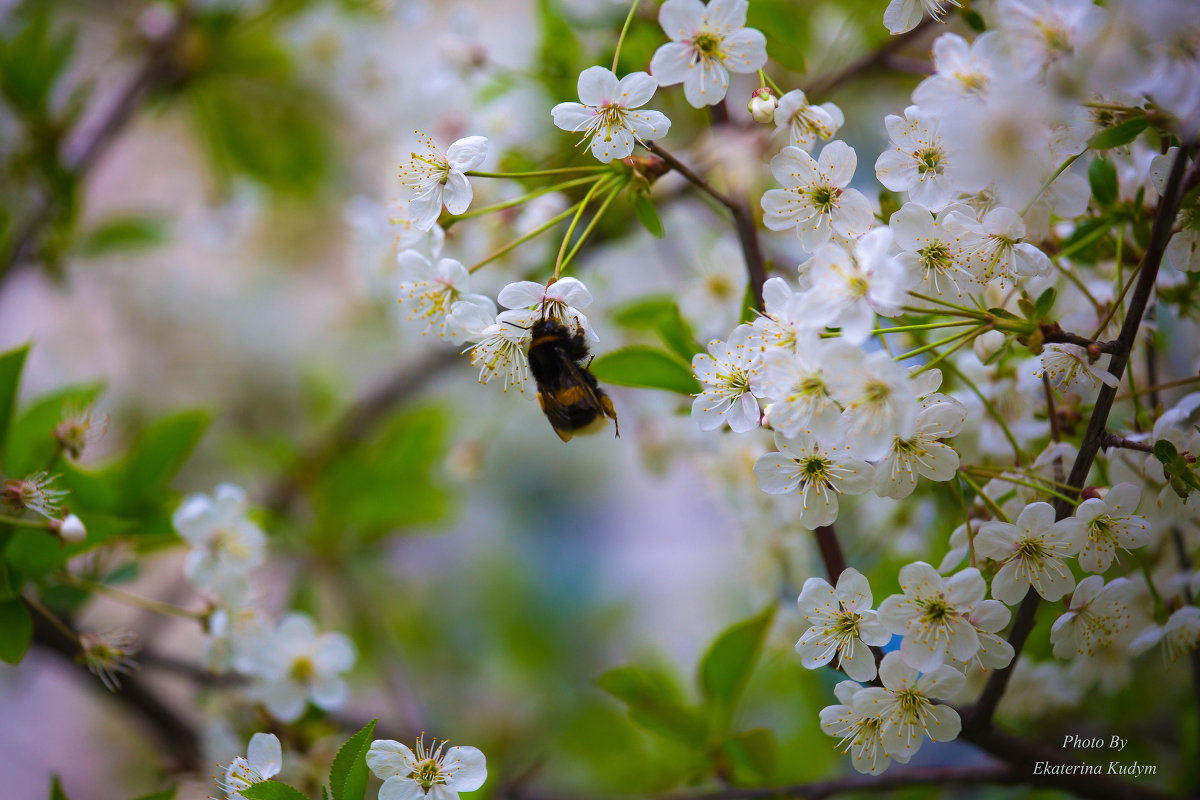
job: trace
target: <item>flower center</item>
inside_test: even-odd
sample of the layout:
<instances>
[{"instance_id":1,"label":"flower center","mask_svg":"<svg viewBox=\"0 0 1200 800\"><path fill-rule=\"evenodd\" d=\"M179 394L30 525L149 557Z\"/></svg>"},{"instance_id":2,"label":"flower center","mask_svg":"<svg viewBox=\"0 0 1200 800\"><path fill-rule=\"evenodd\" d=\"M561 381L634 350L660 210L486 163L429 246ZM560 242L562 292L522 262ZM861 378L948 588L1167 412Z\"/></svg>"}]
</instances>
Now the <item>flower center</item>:
<instances>
[{"instance_id":1,"label":"flower center","mask_svg":"<svg viewBox=\"0 0 1200 800\"><path fill-rule=\"evenodd\" d=\"M410 774L410 778L419 782L423 789L427 791L436 783L446 783L446 777L442 772L440 766L434 758L430 757L422 761L416 765L416 769Z\"/></svg>"},{"instance_id":2,"label":"flower center","mask_svg":"<svg viewBox=\"0 0 1200 800\"><path fill-rule=\"evenodd\" d=\"M290 672L290 676L295 682L305 684L309 682L316 674L315 666L311 658L306 656L302 656L293 662Z\"/></svg>"},{"instance_id":3,"label":"flower center","mask_svg":"<svg viewBox=\"0 0 1200 800\"><path fill-rule=\"evenodd\" d=\"M864 389L864 396L865 404L872 405L880 405L887 402L891 394L891 390L886 382L873 380L867 382Z\"/></svg>"},{"instance_id":4,"label":"flower center","mask_svg":"<svg viewBox=\"0 0 1200 800\"><path fill-rule=\"evenodd\" d=\"M852 611L842 611L836 615L833 626L834 630L839 638L859 637L859 629L860 615Z\"/></svg>"},{"instance_id":5,"label":"flower center","mask_svg":"<svg viewBox=\"0 0 1200 800\"><path fill-rule=\"evenodd\" d=\"M829 472L829 465L827 461L819 456L814 455L801 459L793 459L801 468L801 472L804 477L806 482L817 483L823 483L828 482Z\"/></svg>"},{"instance_id":6,"label":"flower center","mask_svg":"<svg viewBox=\"0 0 1200 800\"><path fill-rule=\"evenodd\" d=\"M951 615L951 608L942 597L937 598L926 601L923 611L923 620L927 622L936 623L944 621Z\"/></svg>"},{"instance_id":7,"label":"flower center","mask_svg":"<svg viewBox=\"0 0 1200 800\"><path fill-rule=\"evenodd\" d=\"M721 42L721 37L709 31L704 31L695 36L692 42L694 50L705 60L723 60L723 55L720 48Z\"/></svg>"},{"instance_id":8,"label":"flower center","mask_svg":"<svg viewBox=\"0 0 1200 800\"><path fill-rule=\"evenodd\" d=\"M943 155L940 149L929 147L914 153L914 157L918 163L918 170L919 174L924 175L929 173L940 174L943 170Z\"/></svg>"},{"instance_id":9,"label":"flower center","mask_svg":"<svg viewBox=\"0 0 1200 800\"><path fill-rule=\"evenodd\" d=\"M926 270L937 272L946 272L950 271L953 261L948 244L936 241L917 251Z\"/></svg>"},{"instance_id":10,"label":"flower center","mask_svg":"<svg viewBox=\"0 0 1200 800\"><path fill-rule=\"evenodd\" d=\"M823 213L828 213L835 207L837 200L841 193L839 188L832 186L818 186L810 191L813 205L816 209Z\"/></svg>"},{"instance_id":11,"label":"flower center","mask_svg":"<svg viewBox=\"0 0 1200 800\"><path fill-rule=\"evenodd\" d=\"M1017 544L1017 555L1026 560L1040 561L1046 554L1044 546L1040 538L1022 538Z\"/></svg>"}]
</instances>

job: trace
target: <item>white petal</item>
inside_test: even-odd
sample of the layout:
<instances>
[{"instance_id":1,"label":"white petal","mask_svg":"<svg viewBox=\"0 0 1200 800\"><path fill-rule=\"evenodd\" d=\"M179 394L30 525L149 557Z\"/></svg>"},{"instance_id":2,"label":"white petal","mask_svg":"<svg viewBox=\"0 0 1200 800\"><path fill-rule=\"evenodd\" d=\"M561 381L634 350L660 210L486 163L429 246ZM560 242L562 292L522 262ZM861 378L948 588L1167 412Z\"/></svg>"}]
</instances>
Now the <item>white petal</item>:
<instances>
[{"instance_id":1,"label":"white petal","mask_svg":"<svg viewBox=\"0 0 1200 800\"><path fill-rule=\"evenodd\" d=\"M472 200L473 192L470 182L465 176L458 172L450 172L447 177L443 195L444 201L447 211L456 215L464 213L468 208Z\"/></svg>"},{"instance_id":2,"label":"white petal","mask_svg":"<svg viewBox=\"0 0 1200 800\"><path fill-rule=\"evenodd\" d=\"M392 776L384 782L379 791L378 800L425 800L426 794L419 782L405 776Z\"/></svg>"},{"instance_id":3,"label":"white petal","mask_svg":"<svg viewBox=\"0 0 1200 800\"><path fill-rule=\"evenodd\" d=\"M767 58L765 36L756 29L743 29L726 37L723 43L723 51L726 56L724 63L728 70L735 73L752 73L760 69L766 64Z\"/></svg>"},{"instance_id":4,"label":"white petal","mask_svg":"<svg viewBox=\"0 0 1200 800\"><path fill-rule=\"evenodd\" d=\"M475 169L483 162L487 155L488 141L486 137L480 136L471 136L457 140L447 149L447 162L453 170L463 172Z\"/></svg>"},{"instance_id":5,"label":"white petal","mask_svg":"<svg viewBox=\"0 0 1200 800\"><path fill-rule=\"evenodd\" d=\"M551 111L554 124L561 129L569 131L584 131L597 112L577 102L562 102L553 107Z\"/></svg>"},{"instance_id":6,"label":"white petal","mask_svg":"<svg viewBox=\"0 0 1200 800\"><path fill-rule=\"evenodd\" d=\"M658 87L657 81L645 72L636 72L625 76L619 83L619 104L626 108L637 108L649 102Z\"/></svg>"},{"instance_id":7,"label":"white petal","mask_svg":"<svg viewBox=\"0 0 1200 800\"><path fill-rule=\"evenodd\" d=\"M659 22L665 34L674 41L688 39L703 26L705 15L705 5L699 0L667 0L659 9Z\"/></svg>"},{"instance_id":8,"label":"white petal","mask_svg":"<svg viewBox=\"0 0 1200 800\"><path fill-rule=\"evenodd\" d=\"M317 677L312 683L310 688L311 698L314 704L325 710L334 710L344 705L349 698L350 691L347 683L338 677Z\"/></svg>"},{"instance_id":9,"label":"white petal","mask_svg":"<svg viewBox=\"0 0 1200 800\"><path fill-rule=\"evenodd\" d=\"M691 45L683 42L671 42L658 47L650 63L650 71L659 86L669 86L684 82L695 67L692 61L693 49Z\"/></svg>"},{"instance_id":10,"label":"white petal","mask_svg":"<svg viewBox=\"0 0 1200 800\"><path fill-rule=\"evenodd\" d=\"M247 753L247 760L250 766L264 778L269 778L279 773L282 767L282 755L280 741L274 734L266 733L256 733L251 738Z\"/></svg>"},{"instance_id":11,"label":"white petal","mask_svg":"<svg viewBox=\"0 0 1200 800\"><path fill-rule=\"evenodd\" d=\"M695 67L684 81L685 96L689 104L697 108L702 108L708 105L714 105L724 99L728 88L728 72L717 60L707 61L702 60L697 62Z\"/></svg>"},{"instance_id":12,"label":"white petal","mask_svg":"<svg viewBox=\"0 0 1200 800\"><path fill-rule=\"evenodd\" d=\"M577 87L580 100L585 106L600 107L605 105L619 96L619 82L613 72L601 66L593 66L582 71L578 79Z\"/></svg>"},{"instance_id":13,"label":"white petal","mask_svg":"<svg viewBox=\"0 0 1200 800\"><path fill-rule=\"evenodd\" d=\"M447 788L457 792L468 792L476 790L482 786L487 776L485 755L478 749L470 746L458 746L450 748L446 751L442 762L445 768L453 771L453 775L448 779L446 784Z\"/></svg>"},{"instance_id":14,"label":"white petal","mask_svg":"<svg viewBox=\"0 0 1200 800\"><path fill-rule=\"evenodd\" d=\"M366 763L373 773L378 777L385 780L395 775L406 775L413 771L416 764L415 756L409 747L395 740L374 740L371 745L366 756Z\"/></svg>"}]
</instances>

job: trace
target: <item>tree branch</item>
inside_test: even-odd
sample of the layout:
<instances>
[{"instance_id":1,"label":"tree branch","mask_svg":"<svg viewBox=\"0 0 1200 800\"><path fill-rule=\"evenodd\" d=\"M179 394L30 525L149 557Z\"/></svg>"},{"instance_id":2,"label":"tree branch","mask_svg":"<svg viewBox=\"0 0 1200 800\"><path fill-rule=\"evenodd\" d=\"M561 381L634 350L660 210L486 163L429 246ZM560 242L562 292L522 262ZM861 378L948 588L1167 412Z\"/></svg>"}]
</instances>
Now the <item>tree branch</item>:
<instances>
[{"instance_id":1,"label":"tree branch","mask_svg":"<svg viewBox=\"0 0 1200 800\"><path fill-rule=\"evenodd\" d=\"M1182 197L1181 187L1187 160L1191 153L1192 145L1181 147L1176 156L1155 217L1149 244L1139 267L1138 281L1131 297L1125 320L1117 339L1107 370L1119 381L1123 375L1143 316L1154 288L1160 265ZM976 704L965 712L964 729L978 735L985 731L1005 690L1014 665L1033 626L1040 596L1030 588L1016 615L1009 638L1015 652L1010 666L993 672ZM1104 385L1100 390L1077 456L1067 480L1066 493L1077 495L1082 488L1099 449L1117 391L1115 387ZM1061 520L1071 515L1074 505L1060 499L1055 501L1056 519Z\"/></svg>"},{"instance_id":2,"label":"tree branch","mask_svg":"<svg viewBox=\"0 0 1200 800\"><path fill-rule=\"evenodd\" d=\"M714 187L685 164L654 142L646 142L647 149L662 159L668 166L729 210L742 250L747 270L749 283L756 310L763 311L762 289L766 279L765 263L758 237L757 227L753 213L747 201L743 199L734 200Z\"/></svg>"}]
</instances>

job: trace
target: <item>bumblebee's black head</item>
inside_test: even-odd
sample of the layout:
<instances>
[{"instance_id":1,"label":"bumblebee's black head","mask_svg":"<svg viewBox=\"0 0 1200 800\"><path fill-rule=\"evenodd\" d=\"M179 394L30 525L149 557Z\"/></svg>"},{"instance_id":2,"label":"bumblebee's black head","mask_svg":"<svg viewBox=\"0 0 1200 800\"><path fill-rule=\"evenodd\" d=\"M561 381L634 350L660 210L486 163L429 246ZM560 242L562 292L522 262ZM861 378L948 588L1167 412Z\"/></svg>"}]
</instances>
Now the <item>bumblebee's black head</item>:
<instances>
[{"instance_id":1,"label":"bumblebee's black head","mask_svg":"<svg viewBox=\"0 0 1200 800\"><path fill-rule=\"evenodd\" d=\"M544 317L534 322L530 330L532 339L536 340L542 337L568 337L571 335L569 330L560 322L552 318Z\"/></svg>"}]
</instances>

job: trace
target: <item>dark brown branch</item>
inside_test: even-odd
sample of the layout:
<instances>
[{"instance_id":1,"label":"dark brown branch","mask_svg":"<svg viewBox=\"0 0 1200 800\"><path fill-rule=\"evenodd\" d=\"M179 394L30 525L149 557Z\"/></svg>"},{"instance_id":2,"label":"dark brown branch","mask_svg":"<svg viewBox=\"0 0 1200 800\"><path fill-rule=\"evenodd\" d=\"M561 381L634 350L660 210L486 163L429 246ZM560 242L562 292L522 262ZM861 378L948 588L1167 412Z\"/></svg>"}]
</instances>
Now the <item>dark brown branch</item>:
<instances>
[{"instance_id":1,"label":"dark brown branch","mask_svg":"<svg viewBox=\"0 0 1200 800\"><path fill-rule=\"evenodd\" d=\"M1086 348L1092 358L1097 358L1101 354L1110 354L1116 352L1118 345L1118 341L1096 341L1071 332L1063 331L1058 323L1042 323L1040 327L1044 343L1064 343L1077 345Z\"/></svg>"},{"instance_id":2,"label":"dark brown branch","mask_svg":"<svg viewBox=\"0 0 1200 800\"><path fill-rule=\"evenodd\" d=\"M112 693L112 698L140 718L173 757L173 770L192 771L199 769L201 762L200 736L191 723L168 705L137 676L122 675L119 690ZM44 616L35 605L28 605L34 624L33 642L42 648L59 656L79 669L91 683L99 683L76 658L80 655L79 644Z\"/></svg>"},{"instance_id":3,"label":"dark brown branch","mask_svg":"<svg viewBox=\"0 0 1200 800\"><path fill-rule=\"evenodd\" d=\"M766 800L770 798L803 798L807 800L818 800L840 794L858 791L884 791L922 785L964 785L987 784L1008 785L1026 782L1026 777L1015 773L1008 766L982 766L978 767L959 767L907 768L895 769L879 776L853 774L825 780L787 786L752 788L733 788L711 792L667 796L664 800Z\"/></svg>"},{"instance_id":4,"label":"dark brown branch","mask_svg":"<svg viewBox=\"0 0 1200 800\"><path fill-rule=\"evenodd\" d=\"M454 351L434 350L428 352L418 361L403 366L347 409L324 436L301 451L282 477L269 489L265 501L266 506L280 514L287 512L299 497L306 483L331 457L363 440L397 405L415 394L455 362Z\"/></svg>"},{"instance_id":5,"label":"dark brown branch","mask_svg":"<svg viewBox=\"0 0 1200 800\"><path fill-rule=\"evenodd\" d=\"M757 311L764 309L762 291L766 278L765 262L761 249L754 215L746 199L733 199L717 189L677 158L653 142L646 142L645 146L688 181L706 193L730 211L743 253L751 290Z\"/></svg>"},{"instance_id":6,"label":"dark brown branch","mask_svg":"<svg viewBox=\"0 0 1200 800\"><path fill-rule=\"evenodd\" d=\"M78 180L87 175L132 119L151 94L182 79L176 63L176 53L189 22L187 14L180 10L172 27L152 43L142 63L87 139L78 145L76 155L64 160L63 167ZM25 223L15 234L12 245L0 266L0 282L16 267L34 257L39 240L45 228L52 224L61 211L56 197L45 194Z\"/></svg>"},{"instance_id":7,"label":"dark brown branch","mask_svg":"<svg viewBox=\"0 0 1200 800\"><path fill-rule=\"evenodd\" d=\"M842 573L847 567L847 563L835 530L832 526L820 526L814 531L820 554L831 584L835 584Z\"/></svg>"},{"instance_id":8,"label":"dark brown branch","mask_svg":"<svg viewBox=\"0 0 1200 800\"><path fill-rule=\"evenodd\" d=\"M1184 146L1177 154L1156 213L1149 243L1139 268L1138 279L1107 369L1119 382L1123 375L1144 314L1154 287L1160 265L1182 197L1181 189L1186 163L1192 151L1192 146ZM1009 667L993 671L976 705L965 711L964 732L979 735L986 732L1025 642L1034 625L1039 596L1030 588L1015 617L1009 639L1015 652ZM1101 443L1116 394L1116 388L1104 384L1099 393L1077 456L1067 480L1065 492L1076 494L1082 489ZM1062 520L1072 513L1074 504L1060 499L1055 501L1056 518Z\"/></svg>"}]
</instances>

